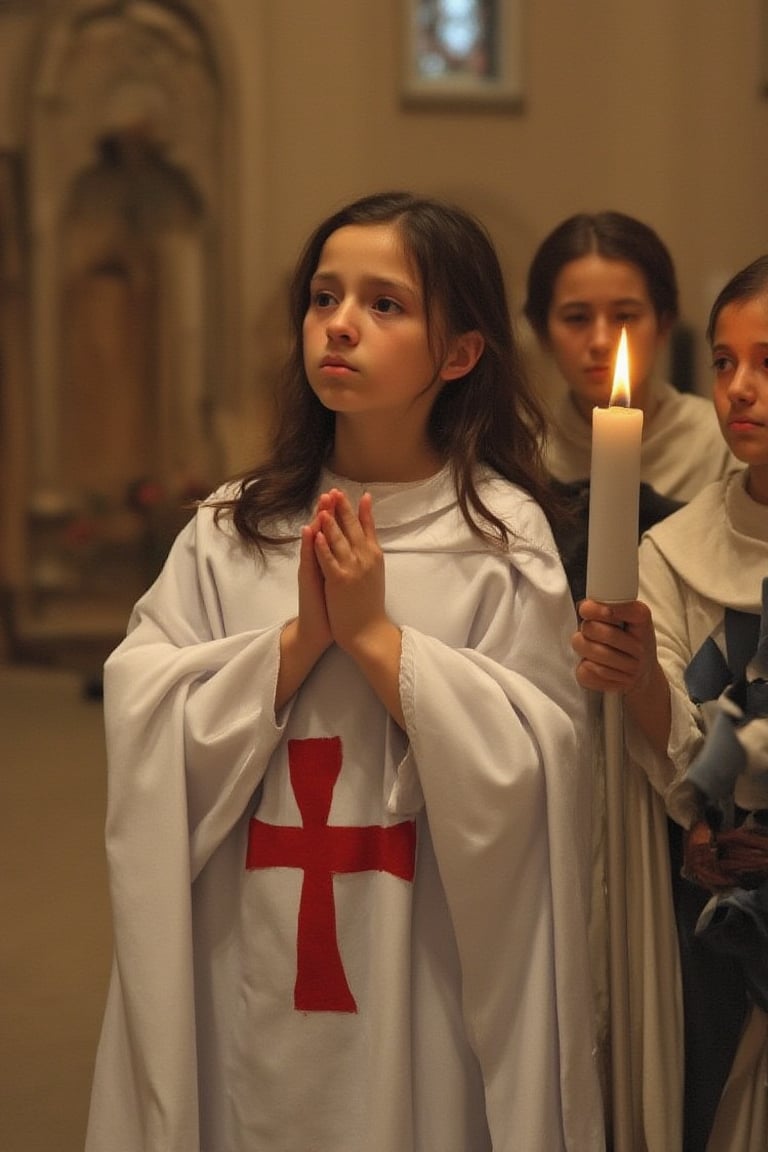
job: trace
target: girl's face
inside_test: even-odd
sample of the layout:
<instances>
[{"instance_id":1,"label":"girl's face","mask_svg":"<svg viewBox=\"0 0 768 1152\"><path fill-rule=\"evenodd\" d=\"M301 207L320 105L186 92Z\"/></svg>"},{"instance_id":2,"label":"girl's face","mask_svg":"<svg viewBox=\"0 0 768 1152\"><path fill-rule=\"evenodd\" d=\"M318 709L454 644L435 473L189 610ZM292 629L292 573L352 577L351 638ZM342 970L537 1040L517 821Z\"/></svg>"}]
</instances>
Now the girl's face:
<instances>
[{"instance_id":1,"label":"girl's face","mask_svg":"<svg viewBox=\"0 0 768 1152\"><path fill-rule=\"evenodd\" d=\"M650 399L650 379L658 353L667 336L668 325L661 324L650 297L644 273L633 263L610 259L592 253L564 264L555 281L548 317L548 346L581 414L590 422L593 407L608 405L613 382L614 363L622 326L627 328L632 406L645 409Z\"/></svg>"},{"instance_id":2,"label":"girl's face","mask_svg":"<svg viewBox=\"0 0 768 1152\"><path fill-rule=\"evenodd\" d=\"M483 349L478 332L455 337L432 351L420 277L405 253L399 230L392 224L344 225L325 241L310 287L310 302L303 322L303 348L305 369L309 384L324 406L336 413L336 448L352 436L354 443L379 456L409 451L425 464L430 456L427 429L429 414L444 382L465 375Z\"/></svg>"},{"instance_id":3,"label":"girl's face","mask_svg":"<svg viewBox=\"0 0 768 1152\"><path fill-rule=\"evenodd\" d=\"M715 376L713 398L722 433L733 454L740 460L750 466L750 489L754 497L768 503L768 294L749 300L734 302L723 307L716 322L712 347L713 364Z\"/></svg>"},{"instance_id":4,"label":"girl's face","mask_svg":"<svg viewBox=\"0 0 768 1152\"><path fill-rule=\"evenodd\" d=\"M304 365L311 388L325 406L339 414L398 413L415 410L427 416L439 389L439 370L429 346L427 324L420 281L405 254L398 231L392 224L343 226L325 241L310 288L310 303L303 322Z\"/></svg>"}]
</instances>

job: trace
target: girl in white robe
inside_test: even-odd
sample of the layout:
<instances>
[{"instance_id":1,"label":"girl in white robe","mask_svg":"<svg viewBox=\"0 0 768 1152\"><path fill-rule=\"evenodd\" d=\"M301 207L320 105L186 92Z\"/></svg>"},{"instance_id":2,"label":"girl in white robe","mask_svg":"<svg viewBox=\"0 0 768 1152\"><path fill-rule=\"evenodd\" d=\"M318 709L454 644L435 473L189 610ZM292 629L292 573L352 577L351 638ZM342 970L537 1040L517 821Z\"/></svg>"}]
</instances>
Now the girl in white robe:
<instances>
[{"instance_id":1,"label":"girl in white robe","mask_svg":"<svg viewBox=\"0 0 768 1152\"><path fill-rule=\"evenodd\" d=\"M641 1122L654 1136L648 1148L690 1152L763 1152L768 1145L768 1018L758 1004L749 1001L727 1072L702 1136L694 1116L688 1116L685 1136L679 1132L682 1103L683 1032L678 1013L670 1010L678 997L679 964L664 825L666 811L688 829L701 817L704 809L691 802L696 793L685 779L704 745L706 709L689 694L690 666L705 646L731 664L725 626L727 611L760 615L763 581L768 572L768 256L743 269L723 289L713 305L708 328L715 371L714 404L724 440L745 466L741 473L712 484L687 506L648 531L641 544L639 601L613 607L586 600L580 606L581 626L572 643L579 658L578 679L586 688L624 692L628 751L627 794L629 949L635 1019L643 1018L632 1038L642 1067L648 1071L637 1106ZM746 777L737 781L735 800L742 813L765 808L765 795ZM717 1048L724 1036L706 1037L707 1010L694 991L685 1008L700 1037ZM736 1002L745 982L737 964L732 963L723 994ZM667 1116L677 1135L665 1138L658 1120ZM652 1076L656 1052L668 1077ZM692 1052L685 1066L690 1076L698 1053ZM691 1096L698 1085L687 1084Z\"/></svg>"},{"instance_id":2,"label":"girl in white robe","mask_svg":"<svg viewBox=\"0 0 768 1152\"><path fill-rule=\"evenodd\" d=\"M558 223L541 242L529 265L524 313L548 362L555 366L559 385L552 395L545 448L545 463L573 503L574 517L555 533L576 603L585 597L593 408L609 404L616 351L622 327L627 331L632 363L631 403L643 412L640 466L639 524L642 532L696 496L706 485L740 467L720 433L711 401L692 393L679 391L659 373L671 334L679 317L679 293L674 263L666 244L648 224L623 212L576 213ZM680 995L673 985L654 986L655 969L649 942L654 936L646 913L638 923L638 940L630 962L642 964L647 974L644 997L636 1006L636 1049L632 1065L639 1128L638 1139L653 1152L666 1152L682 1139L675 1092L667 1088L681 1079L669 1050L656 1043L642 1057L642 1035L647 1045L651 1020L681 1021ZM602 735L602 697L595 695L590 701L593 741L593 856L590 930L597 1019L596 1024L606 1099L611 1096L606 854L605 770ZM661 811L647 835L656 840L665 876L670 872L666 856L677 847L675 831ZM639 1101L645 1097L655 1100L642 1122Z\"/></svg>"},{"instance_id":3,"label":"girl in white robe","mask_svg":"<svg viewBox=\"0 0 768 1152\"><path fill-rule=\"evenodd\" d=\"M318 226L301 255L290 292L294 347L282 384L280 417L269 459L204 503L177 539L159 579L135 607L126 638L106 663L104 685L109 768L107 839L116 955L92 1091L86 1152L556 1152L593 1152L603 1147L603 1124L594 1053L587 936L588 786L583 750L584 700L573 674L573 605L545 512L549 498L537 452L542 417L520 369L498 260L483 227L459 209L402 193L365 196Z\"/></svg>"}]
</instances>

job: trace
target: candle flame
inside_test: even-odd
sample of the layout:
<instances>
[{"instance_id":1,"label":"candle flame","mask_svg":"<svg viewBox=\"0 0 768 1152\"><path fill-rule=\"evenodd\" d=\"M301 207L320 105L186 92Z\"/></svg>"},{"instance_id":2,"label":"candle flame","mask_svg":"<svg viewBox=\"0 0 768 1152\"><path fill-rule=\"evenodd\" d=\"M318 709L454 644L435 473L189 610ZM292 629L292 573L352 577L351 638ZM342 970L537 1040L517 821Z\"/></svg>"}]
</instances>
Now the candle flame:
<instances>
[{"instance_id":1,"label":"candle flame","mask_svg":"<svg viewBox=\"0 0 768 1152\"><path fill-rule=\"evenodd\" d=\"M630 406L630 386L628 350L626 328L622 327L620 339L617 352L612 389L609 402L610 406Z\"/></svg>"}]
</instances>

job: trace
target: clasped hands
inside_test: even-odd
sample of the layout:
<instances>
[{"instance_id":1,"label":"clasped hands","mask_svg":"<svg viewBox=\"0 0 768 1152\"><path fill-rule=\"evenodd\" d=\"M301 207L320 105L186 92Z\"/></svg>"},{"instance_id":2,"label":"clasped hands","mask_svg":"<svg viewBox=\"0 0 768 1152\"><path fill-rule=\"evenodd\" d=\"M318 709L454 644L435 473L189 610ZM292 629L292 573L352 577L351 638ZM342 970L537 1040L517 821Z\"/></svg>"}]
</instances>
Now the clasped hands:
<instances>
[{"instance_id":1,"label":"clasped hands","mask_svg":"<svg viewBox=\"0 0 768 1152\"><path fill-rule=\"evenodd\" d=\"M355 512L344 492L333 488L320 496L312 521L301 529L298 576L298 615L285 624L280 634L280 659L275 695L275 711L279 711L299 688L327 649L334 643L354 660L396 723L406 728L399 692L399 672L402 638L400 630L388 617L385 610L385 574L383 554L377 539L370 494L363 495Z\"/></svg>"},{"instance_id":2,"label":"clasped hands","mask_svg":"<svg viewBox=\"0 0 768 1152\"><path fill-rule=\"evenodd\" d=\"M383 554L377 539L370 493L363 494L356 512L344 492L334 488L319 497L314 517L301 531L298 578L299 610L297 623L301 636L310 644L322 650L335 643L354 657L382 627L393 627L385 612L385 578Z\"/></svg>"}]
</instances>

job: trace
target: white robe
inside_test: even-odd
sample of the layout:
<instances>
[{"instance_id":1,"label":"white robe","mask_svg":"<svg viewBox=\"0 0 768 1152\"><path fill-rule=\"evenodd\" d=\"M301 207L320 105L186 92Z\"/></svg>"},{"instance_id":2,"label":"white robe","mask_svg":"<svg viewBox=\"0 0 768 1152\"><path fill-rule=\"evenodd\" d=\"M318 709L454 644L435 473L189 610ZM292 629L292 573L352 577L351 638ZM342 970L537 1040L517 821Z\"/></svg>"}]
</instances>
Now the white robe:
<instances>
[{"instance_id":1,"label":"white robe","mask_svg":"<svg viewBox=\"0 0 768 1152\"><path fill-rule=\"evenodd\" d=\"M582 748L584 700L575 682L569 639L575 623L565 577L542 512L529 497L497 477L487 480L484 495L515 533L508 554L496 553L469 531L460 513L447 470L425 483L369 486L385 561L388 615L403 628L400 690L407 731L394 724L346 654L331 647L278 717L273 711L281 626L297 613L297 545L269 553L264 564L203 508L176 541L162 575L135 608L126 638L105 667L105 707L109 760L107 839L115 940L115 960L92 1092L86 1152L419 1152L597 1152L604 1144L593 1040L586 927L588 880L587 768ZM341 739L342 764L326 823L378 830L414 820L418 841L413 881L377 868L334 876L332 894L341 963L353 1004L344 1011L295 1005L301 893L307 877L300 866L245 867L249 820L302 830L289 764L289 741ZM326 473L321 485L344 487L355 505L364 489Z\"/></svg>"},{"instance_id":2,"label":"white robe","mask_svg":"<svg viewBox=\"0 0 768 1152\"><path fill-rule=\"evenodd\" d=\"M687 826L693 814L681 805L679 783L704 742L702 718L686 693L683 677L689 661L710 635L720 641L725 607L760 613L762 578L768 574L768 509L746 496L742 473L708 486L693 502L646 532L640 547L640 597L653 612L659 659L672 686L672 724L667 756L660 756L628 721L626 728L629 758L626 791L629 915L629 947L634 1038L635 1092L648 1152L681 1152L683 1039L679 963L671 896L666 811ZM768 1022L764 1013L753 1007L729 1080L724 1089L709 1148L710 1152L764 1152L768 1144ZM737 800L748 801L740 795L741 781L737 787Z\"/></svg>"},{"instance_id":3,"label":"white robe","mask_svg":"<svg viewBox=\"0 0 768 1152\"><path fill-rule=\"evenodd\" d=\"M657 403L652 415L644 421L641 451L641 479L663 496L687 502L709 483L740 467L723 440L711 401L697 395L681 392L665 381L654 380L654 397ZM552 402L552 416L545 452L548 465L556 479L568 483L586 479L590 476L592 435L591 424L577 411L570 393L565 393Z\"/></svg>"}]
</instances>

